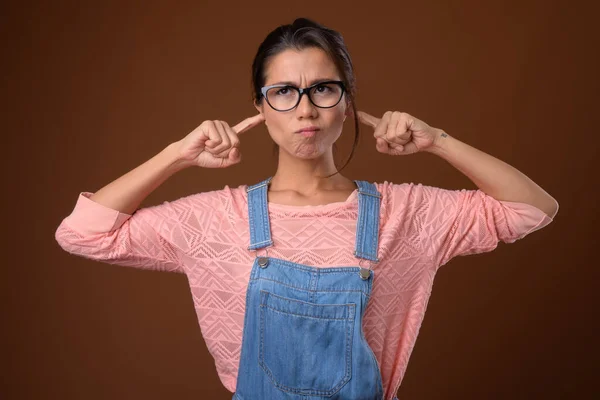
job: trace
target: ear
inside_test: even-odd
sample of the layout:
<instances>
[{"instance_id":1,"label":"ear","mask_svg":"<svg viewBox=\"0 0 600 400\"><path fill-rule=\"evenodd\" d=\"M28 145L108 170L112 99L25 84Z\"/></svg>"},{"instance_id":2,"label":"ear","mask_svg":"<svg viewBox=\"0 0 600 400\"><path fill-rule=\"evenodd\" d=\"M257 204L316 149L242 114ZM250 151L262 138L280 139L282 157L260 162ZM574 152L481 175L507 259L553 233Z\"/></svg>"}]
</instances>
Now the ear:
<instances>
[{"instance_id":1,"label":"ear","mask_svg":"<svg viewBox=\"0 0 600 400\"><path fill-rule=\"evenodd\" d=\"M345 121L346 117L350 117L353 115L353 111L351 107L349 106L347 106L344 114L344 119Z\"/></svg>"},{"instance_id":2,"label":"ear","mask_svg":"<svg viewBox=\"0 0 600 400\"><path fill-rule=\"evenodd\" d=\"M256 101L254 101L253 104L257 111L264 117L265 117L265 125L267 125L266 117L264 113L264 109L263 104L258 105Z\"/></svg>"},{"instance_id":3,"label":"ear","mask_svg":"<svg viewBox=\"0 0 600 400\"><path fill-rule=\"evenodd\" d=\"M345 94L345 117L348 117L353 115L352 105L350 100Z\"/></svg>"}]
</instances>

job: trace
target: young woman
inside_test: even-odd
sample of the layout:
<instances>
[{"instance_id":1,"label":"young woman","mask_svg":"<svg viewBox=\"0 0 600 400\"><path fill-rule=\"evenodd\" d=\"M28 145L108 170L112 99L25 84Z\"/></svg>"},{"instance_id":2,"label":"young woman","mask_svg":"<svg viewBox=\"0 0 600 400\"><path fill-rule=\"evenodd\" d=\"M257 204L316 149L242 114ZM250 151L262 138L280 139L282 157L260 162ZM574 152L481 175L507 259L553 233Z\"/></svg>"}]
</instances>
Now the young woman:
<instances>
[{"instance_id":1,"label":"young woman","mask_svg":"<svg viewBox=\"0 0 600 400\"><path fill-rule=\"evenodd\" d=\"M70 253L115 264L187 274L202 332L223 384L239 399L394 399L421 326L437 269L456 256L492 251L500 240L510 243L549 224L559 208L556 200L515 168L402 111L387 111L380 119L355 109L355 80L351 59L340 34L308 19L298 19L271 32L259 47L252 68L255 106L259 113L232 127L220 120L207 120L180 141L171 144L155 157L94 193L81 192L73 212L57 227L56 238L61 247ZM376 150L391 157L428 151L443 158L473 181L479 190L449 190L417 184L372 183L343 177L334 163L333 150L347 117L353 118L356 147L360 122L373 127ZM137 209L142 200L174 173L188 167L224 168L241 162L239 144L248 130L264 122L278 150L278 167L273 176L254 184L195 194L156 206Z\"/></svg>"}]
</instances>

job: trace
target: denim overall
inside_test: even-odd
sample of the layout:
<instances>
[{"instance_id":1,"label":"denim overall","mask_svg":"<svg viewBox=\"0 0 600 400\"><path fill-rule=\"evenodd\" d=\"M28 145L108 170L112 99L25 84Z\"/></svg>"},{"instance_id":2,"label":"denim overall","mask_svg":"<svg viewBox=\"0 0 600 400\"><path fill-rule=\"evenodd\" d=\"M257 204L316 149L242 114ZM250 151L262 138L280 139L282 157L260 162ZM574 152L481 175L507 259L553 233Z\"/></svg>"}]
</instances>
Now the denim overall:
<instances>
[{"instance_id":1,"label":"denim overall","mask_svg":"<svg viewBox=\"0 0 600 400\"><path fill-rule=\"evenodd\" d=\"M360 266L319 268L271 257L267 254L254 259L246 296L246 306L240 363L234 400L306 400L311 399L378 400L383 398L381 373L374 355L363 335L362 320L371 292L374 274L370 268ZM378 263L377 257L379 226L380 194L374 185L365 181L355 181L359 190L359 208L356 232L355 257ZM250 238L249 251L272 246L267 197L268 185L272 177L247 189Z\"/></svg>"}]
</instances>

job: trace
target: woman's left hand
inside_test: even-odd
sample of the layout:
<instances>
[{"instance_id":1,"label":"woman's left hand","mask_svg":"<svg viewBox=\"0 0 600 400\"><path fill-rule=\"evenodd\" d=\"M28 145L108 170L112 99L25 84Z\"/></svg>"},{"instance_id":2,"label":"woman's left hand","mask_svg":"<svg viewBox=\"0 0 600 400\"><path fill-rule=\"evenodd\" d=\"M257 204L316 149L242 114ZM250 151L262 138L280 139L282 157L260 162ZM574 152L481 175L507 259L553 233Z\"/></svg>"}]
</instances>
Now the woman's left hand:
<instances>
[{"instance_id":1,"label":"woman's left hand","mask_svg":"<svg viewBox=\"0 0 600 400\"><path fill-rule=\"evenodd\" d=\"M434 128L422 121L406 113L397 111L387 111L381 119L361 111L356 111L359 121L374 128L374 136L377 142L376 147L379 152L392 155L407 155L431 149L435 145L437 137L441 134L440 129Z\"/></svg>"}]
</instances>

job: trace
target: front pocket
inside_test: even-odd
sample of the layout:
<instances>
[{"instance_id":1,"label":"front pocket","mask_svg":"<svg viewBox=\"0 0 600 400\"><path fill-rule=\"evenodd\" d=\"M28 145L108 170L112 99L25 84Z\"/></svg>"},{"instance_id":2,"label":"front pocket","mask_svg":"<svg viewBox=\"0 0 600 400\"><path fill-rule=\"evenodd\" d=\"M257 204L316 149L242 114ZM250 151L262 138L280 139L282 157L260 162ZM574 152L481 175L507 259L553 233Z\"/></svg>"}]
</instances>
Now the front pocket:
<instances>
[{"instance_id":1,"label":"front pocket","mask_svg":"<svg viewBox=\"0 0 600 400\"><path fill-rule=\"evenodd\" d=\"M260 291L260 339L259 364L275 386L283 391L306 395L332 395L341 389L352 377L352 341L356 304L315 304L279 296L266 291Z\"/></svg>"}]
</instances>

